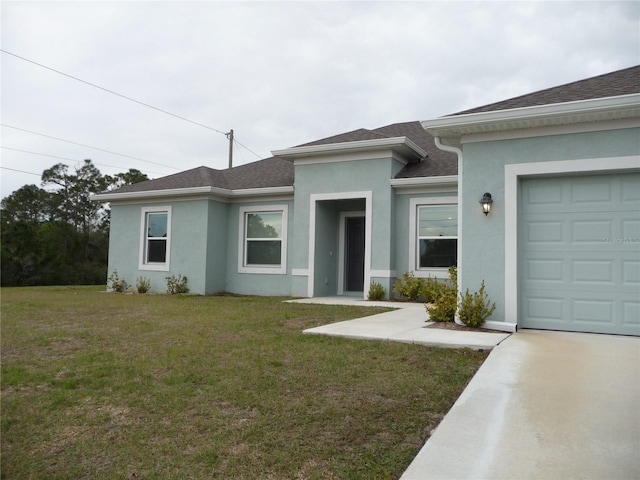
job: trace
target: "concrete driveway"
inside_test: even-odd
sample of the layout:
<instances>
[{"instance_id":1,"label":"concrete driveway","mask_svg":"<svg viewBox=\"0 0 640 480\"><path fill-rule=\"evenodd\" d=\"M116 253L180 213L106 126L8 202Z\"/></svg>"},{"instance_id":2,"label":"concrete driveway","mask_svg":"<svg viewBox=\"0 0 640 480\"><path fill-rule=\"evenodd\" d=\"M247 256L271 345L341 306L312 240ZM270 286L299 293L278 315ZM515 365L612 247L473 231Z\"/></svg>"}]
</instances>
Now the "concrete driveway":
<instances>
[{"instance_id":1,"label":"concrete driveway","mask_svg":"<svg viewBox=\"0 0 640 480\"><path fill-rule=\"evenodd\" d=\"M512 335L495 347L465 390L400 480L452 479L640 479L640 338L605 335L525 330Z\"/></svg>"}]
</instances>

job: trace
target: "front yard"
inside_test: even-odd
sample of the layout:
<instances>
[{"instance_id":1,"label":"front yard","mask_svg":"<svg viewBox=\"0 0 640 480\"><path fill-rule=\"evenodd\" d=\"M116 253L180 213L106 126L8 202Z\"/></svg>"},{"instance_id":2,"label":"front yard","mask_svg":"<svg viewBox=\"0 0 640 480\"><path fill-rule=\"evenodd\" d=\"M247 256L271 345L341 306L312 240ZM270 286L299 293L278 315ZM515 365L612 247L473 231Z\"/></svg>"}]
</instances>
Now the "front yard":
<instances>
[{"instance_id":1,"label":"front yard","mask_svg":"<svg viewBox=\"0 0 640 480\"><path fill-rule=\"evenodd\" d=\"M376 313L383 309L282 303L280 298L106 294L103 287L2 288L1 471L2 479L96 479L395 479L399 477L486 357L487 353L300 334L305 328Z\"/></svg>"}]
</instances>

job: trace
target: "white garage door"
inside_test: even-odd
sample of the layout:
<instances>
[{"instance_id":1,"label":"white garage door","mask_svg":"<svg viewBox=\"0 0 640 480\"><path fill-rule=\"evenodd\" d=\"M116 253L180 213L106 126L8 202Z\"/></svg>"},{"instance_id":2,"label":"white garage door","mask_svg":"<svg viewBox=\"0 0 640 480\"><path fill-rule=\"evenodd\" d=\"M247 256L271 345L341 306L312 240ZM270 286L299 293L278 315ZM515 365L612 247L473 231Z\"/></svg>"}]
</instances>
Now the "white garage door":
<instances>
[{"instance_id":1,"label":"white garage door","mask_svg":"<svg viewBox=\"0 0 640 480\"><path fill-rule=\"evenodd\" d=\"M524 179L521 184L519 231L519 286L520 326L530 328L635 335L640 335L640 173L626 173L624 174L571 176Z\"/></svg>"}]
</instances>

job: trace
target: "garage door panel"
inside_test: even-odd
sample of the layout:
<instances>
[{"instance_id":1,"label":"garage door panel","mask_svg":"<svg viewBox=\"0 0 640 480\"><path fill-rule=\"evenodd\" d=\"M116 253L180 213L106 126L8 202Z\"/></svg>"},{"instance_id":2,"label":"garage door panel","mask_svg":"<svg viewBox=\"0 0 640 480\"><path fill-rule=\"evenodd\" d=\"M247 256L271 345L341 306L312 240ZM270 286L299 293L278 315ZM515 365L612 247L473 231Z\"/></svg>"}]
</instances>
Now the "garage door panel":
<instances>
[{"instance_id":1,"label":"garage door panel","mask_svg":"<svg viewBox=\"0 0 640 480\"><path fill-rule=\"evenodd\" d=\"M569 240L569 244L581 244L585 243L596 244L602 243L603 239L607 238L612 236L614 231L614 223L612 220L598 219L591 219L587 220L575 220L570 223L570 228L571 236Z\"/></svg>"},{"instance_id":2,"label":"garage door panel","mask_svg":"<svg viewBox=\"0 0 640 480\"><path fill-rule=\"evenodd\" d=\"M572 306L574 323L578 324L587 322L591 325L596 324L604 325L605 327L609 324L614 312L614 302L609 300L572 299Z\"/></svg>"},{"instance_id":3,"label":"garage door panel","mask_svg":"<svg viewBox=\"0 0 640 480\"><path fill-rule=\"evenodd\" d=\"M591 285L596 284L600 287L605 286L615 287L614 276L614 260L574 260L572 263L572 275L571 282L579 284L587 284Z\"/></svg>"},{"instance_id":4,"label":"garage door panel","mask_svg":"<svg viewBox=\"0 0 640 480\"><path fill-rule=\"evenodd\" d=\"M630 261L622 261L622 285L629 287L640 287L640 261L628 260Z\"/></svg>"},{"instance_id":5,"label":"garage door panel","mask_svg":"<svg viewBox=\"0 0 640 480\"><path fill-rule=\"evenodd\" d=\"M640 220L631 219L629 220L624 220L622 223L622 242L624 243L640 245Z\"/></svg>"},{"instance_id":6,"label":"garage door panel","mask_svg":"<svg viewBox=\"0 0 640 480\"><path fill-rule=\"evenodd\" d=\"M623 323L624 325L637 328L640 327L640 301L635 302L631 301L626 301L622 303L623 315Z\"/></svg>"},{"instance_id":7,"label":"garage door panel","mask_svg":"<svg viewBox=\"0 0 640 480\"><path fill-rule=\"evenodd\" d=\"M637 208L638 204L640 201L640 188L638 188L638 180L632 175L628 177L623 177L621 183L621 196L623 205L627 205L631 208Z\"/></svg>"},{"instance_id":8,"label":"garage door panel","mask_svg":"<svg viewBox=\"0 0 640 480\"><path fill-rule=\"evenodd\" d=\"M538 178L522 180L521 187L519 257L520 325L525 327L561 330L640 335L640 193L640 175L635 172L622 175L598 175L579 177Z\"/></svg>"}]
</instances>

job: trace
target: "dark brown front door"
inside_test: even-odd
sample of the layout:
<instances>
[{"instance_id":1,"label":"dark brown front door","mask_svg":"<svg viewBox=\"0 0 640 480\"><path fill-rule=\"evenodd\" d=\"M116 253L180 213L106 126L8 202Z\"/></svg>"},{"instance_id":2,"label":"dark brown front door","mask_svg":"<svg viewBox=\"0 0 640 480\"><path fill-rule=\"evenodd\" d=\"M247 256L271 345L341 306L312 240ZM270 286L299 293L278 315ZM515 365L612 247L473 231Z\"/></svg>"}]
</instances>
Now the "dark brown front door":
<instances>
[{"instance_id":1,"label":"dark brown front door","mask_svg":"<svg viewBox=\"0 0 640 480\"><path fill-rule=\"evenodd\" d=\"M346 223L345 227L346 236L345 243L346 247L345 258L345 265L346 291L354 291L361 292L364 288L365 243L365 217L346 217Z\"/></svg>"}]
</instances>

